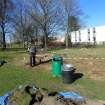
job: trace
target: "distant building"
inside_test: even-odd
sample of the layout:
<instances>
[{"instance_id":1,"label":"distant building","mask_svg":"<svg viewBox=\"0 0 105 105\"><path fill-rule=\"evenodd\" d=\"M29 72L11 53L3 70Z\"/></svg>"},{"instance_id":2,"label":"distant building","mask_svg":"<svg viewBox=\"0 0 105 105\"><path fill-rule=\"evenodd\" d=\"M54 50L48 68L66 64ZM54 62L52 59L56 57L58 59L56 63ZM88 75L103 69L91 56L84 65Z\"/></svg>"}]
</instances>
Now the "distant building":
<instances>
[{"instance_id":1,"label":"distant building","mask_svg":"<svg viewBox=\"0 0 105 105\"><path fill-rule=\"evenodd\" d=\"M71 33L71 41L74 43L94 43L95 40L97 44L101 44L105 43L105 26L99 26L95 27L86 29L82 29L78 31L74 32Z\"/></svg>"},{"instance_id":2,"label":"distant building","mask_svg":"<svg viewBox=\"0 0 105 105\"><path fill-rule=\"evenodd\" d=\"M83 29L82 29L78 31L71 32L71 41L73 44L78 43L84 43L88 44L86 43L95 44L93 43L100 44L105 44L105 26L96 26L98 27L94 27ZM63 43L65 40L65 35L61 35L60 37L60 35L56 37L58 38L54 41L56 42Z\"/></svg>"}]
</instances>

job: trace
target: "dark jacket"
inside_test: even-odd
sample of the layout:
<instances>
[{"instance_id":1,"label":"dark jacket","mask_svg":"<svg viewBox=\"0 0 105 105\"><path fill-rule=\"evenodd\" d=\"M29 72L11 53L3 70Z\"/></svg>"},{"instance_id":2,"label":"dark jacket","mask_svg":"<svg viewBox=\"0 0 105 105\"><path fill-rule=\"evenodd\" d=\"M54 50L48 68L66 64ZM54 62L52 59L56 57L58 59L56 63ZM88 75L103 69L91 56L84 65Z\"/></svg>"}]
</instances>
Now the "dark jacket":
<instances>
[{"instance_id":1,"label":"dark jacket","mask_svg":"<svg viewBox=\"0 0 105 105\"><path fill-rule=\"evenodd\" d=\"M34 46L32 46L29 50L30 53L32 53L36 54L36 47Z\"/></svg>"}]
</instances>

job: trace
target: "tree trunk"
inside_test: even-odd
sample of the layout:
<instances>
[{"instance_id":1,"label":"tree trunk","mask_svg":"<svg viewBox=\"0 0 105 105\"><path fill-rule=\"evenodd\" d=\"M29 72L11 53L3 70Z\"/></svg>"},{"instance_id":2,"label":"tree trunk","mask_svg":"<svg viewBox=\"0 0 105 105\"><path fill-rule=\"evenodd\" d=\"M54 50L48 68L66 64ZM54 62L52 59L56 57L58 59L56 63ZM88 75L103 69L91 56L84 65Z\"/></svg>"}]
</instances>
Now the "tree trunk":
<instances>
[{"instance_id":1,"label":"tree trunk","mask_svg":"<svg viewBox=\"0 0 105 105\"><path fill-rule=\"evenodd\" d=\"M5 36L5 32L3 30L3 49L6 49L6 45Z\"/></svg>"},{"instance_id":2,"label":"tree trunk","mask_svg":"<svg viewBox=\"0 0 105 105\"><path fill-rule=\"evenodd\" d=\"M29 43L28 36L27 34L27 47L26 45L27 49L29 47Z\"/></svg>"},{"instance_id":3,"label":"tree trunk","mask_svg":"<svg viewBox=\"0 0 105 105\"><path fill-rule=\"evenodd\" d=\"M44 40L45 52L47 50L47 46L48 40L48 35L46 31L45 32Z\"/></svg>"},{"instance_id":4,"label":"tree trunk","mask_svg":"<svg viewBox=\"0 0 105 105\"><path fill-rule=\"evenodd\" d=\"M69 47L72 47L71 37L71 33L70 31L69 40Z\"/></svg>"},{"instance_id":5,"label":"tree trunk","mask_svg":"<svg viewBox=\"0 0 105 105\"><path fill-rule=\"evenodd\" d=\"M65 37L66 44L66 48L68 48L69 44L68 42L69 30L70 26L69 28L69 22L70 20L68 15L67 27L67 31Z\"/></svg>"},{"instance_id":6,"label":"tree trunk","mask_svg":"<svg viewBox=\"0 0 105 105\"><path fill-rule=\"evenodd\" d=\"M4 51L6 48L6 43L5 36L5 32L4 25L1 25L2 33L3 37L2 35L3 40L2 38L3 42L3 43L2 47Z\"/></svg>"},{"instance_id":7,"label":"tree trunk","mask_svg":"<svg viewBox=\"0 0 105 105\"><path fill-rule=\"evenodd\" d=\"M25 48L25 43L24 34L24 30L23 33L23 38L22 42L23 44L23 48Z\"/></svg>"},{"instance_id":8,"label":"tree trunk","mask_svg":"<svg viewBox=\"0 0 105 105\"><path fill-rule=\"evenodd\" d=\"M45 20L46 20L44 28L44 42L45 52L47 50L48 38L48 26L46 18L47 20L47 15L46 13Z\"/></svg>"},{"instance_id":9,"label":"tree trunk","mask_svg":"<svg viewBox=\"0 0 105 105\"><path fill-rule=\"evenodd\" d=\"M66 46L67 49L68 47L68 35L69 37L68 33L69 35L68 30L65 36Z\"/></svg>"},{"instance_id":10,"label":"tree trunk","mask_svg":"<svg viewBox=\"0 0 105 105\"><path fill-rule=\"evenodd\" d=\"M39 45L38 40L38 30L36 26L36 28L35 31L36 29L35 34L35 45Z\"/></svg>"}]
</instances>

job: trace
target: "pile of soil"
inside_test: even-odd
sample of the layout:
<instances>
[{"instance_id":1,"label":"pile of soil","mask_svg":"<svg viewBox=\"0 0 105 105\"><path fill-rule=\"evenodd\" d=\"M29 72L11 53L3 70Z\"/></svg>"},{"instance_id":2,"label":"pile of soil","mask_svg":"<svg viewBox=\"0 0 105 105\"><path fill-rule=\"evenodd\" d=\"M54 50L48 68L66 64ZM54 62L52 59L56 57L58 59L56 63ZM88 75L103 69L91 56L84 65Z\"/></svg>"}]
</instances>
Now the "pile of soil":
<instances>
[{"instance_id":1,"label":"pile of soil","mask_svg":"<svg viewBox=\"0 0 105 105\"><path fill-rule=\"evenodd\" d=\"M21 88L22 89L17 89L13 90L13 94L9 99L9 100L11 104L12 105L105 105L105 102L103 101L99 101L86 99L86 103L80 103L82 104L78 103L76 104L72 102L67 103L67 102L62 101L57 98L57 92L50 92L49 94L48 90L44 89L39 89L38 92L36 87L33 88L33 86L28 85ZM35 89L37 90L34 90Z\"/></svg>"}]
</instances>

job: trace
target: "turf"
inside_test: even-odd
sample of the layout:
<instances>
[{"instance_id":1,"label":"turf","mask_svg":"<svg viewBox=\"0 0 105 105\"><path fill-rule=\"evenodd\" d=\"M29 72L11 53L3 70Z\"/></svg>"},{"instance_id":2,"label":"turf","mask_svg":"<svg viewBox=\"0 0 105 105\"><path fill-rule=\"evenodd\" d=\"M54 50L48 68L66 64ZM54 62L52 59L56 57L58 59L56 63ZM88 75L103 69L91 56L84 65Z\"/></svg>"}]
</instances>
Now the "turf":
<instances>
[{"instance_id":1,"label":"turf","mask_svg":"<svg viewBox=\"0 0 105 105\"><path fill-rule=\"evenodd\" d=\"M83 77L75 81L71 84L63 84L62 79L63 78L56 78L52 77L50 69L44 67L44 64L40 66L32 68L28 67L29 66L25 67L25 60L28 60L28 54L25 50L24 52L11 51L7 52L0 52L0 59L3 59L7 61L7 63L0 67L0 95L2 95L9 91L10 91L15 88L20 86L21 85L30 84L34 84L40 87L48 88L50 90L62 91L66 90L71 91L75 91L79 93L87 98L96 99L105 100L105 77L104 78L105 72L105 60L78 60L80 59L75 60L69 59L71 60L65 60L64 64L65 63L72 63L76 68L77 69L76 72L84 74L83 75ZM89 49L78 49L60 50L52 51L49 53L60 54L58 55L63 54L65 58L72 57L78 57L76 58L82 57L86 57L90 58L92 57L94 58L99 57L97 58L105 57L105 49L103 48L93 48ZM51 66L51 63L50 63L46 66ZM98 71L102 71L102 73L101 73ZM99 73L95 74L95 72L97 72ZM96 79L99 77L100 77L100 79Z\"/></svg>"}]
</instances>

